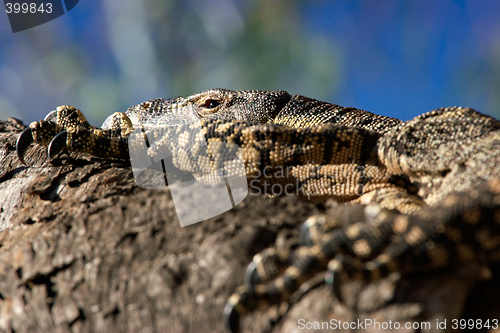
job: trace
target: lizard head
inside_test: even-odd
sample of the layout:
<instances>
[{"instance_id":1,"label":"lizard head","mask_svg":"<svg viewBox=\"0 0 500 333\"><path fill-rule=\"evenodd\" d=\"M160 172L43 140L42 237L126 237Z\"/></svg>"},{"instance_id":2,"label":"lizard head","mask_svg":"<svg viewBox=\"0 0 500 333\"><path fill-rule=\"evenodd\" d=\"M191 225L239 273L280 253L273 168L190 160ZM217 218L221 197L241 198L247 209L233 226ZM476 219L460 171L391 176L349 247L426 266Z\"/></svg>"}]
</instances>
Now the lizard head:
<instances>
[{"instance_id":1,"label":"lizard head","mask_svg":"<svg viewBox=\"0 0 500 333\"><path fill-rule=\"evenodd\" d=\"M190 104L196 111L199 117L204 118L215 118L220 119L249 121L259 123L263 123L270 122L288 102L292 96L285 91L262 91L258 90L238 91L223 89L218 88L209 90L187 97L185 103Z\"/></svg>"}]
</instances>

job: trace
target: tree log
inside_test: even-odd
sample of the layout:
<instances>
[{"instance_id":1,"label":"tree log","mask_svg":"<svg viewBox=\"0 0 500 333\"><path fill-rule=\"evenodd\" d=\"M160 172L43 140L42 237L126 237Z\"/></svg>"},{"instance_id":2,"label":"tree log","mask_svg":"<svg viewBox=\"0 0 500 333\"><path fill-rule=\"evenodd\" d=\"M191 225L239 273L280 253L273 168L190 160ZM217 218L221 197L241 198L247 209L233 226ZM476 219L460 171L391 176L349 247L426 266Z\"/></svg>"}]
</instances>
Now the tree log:
<instances>
[{"instance_id":1,"label":"tree log","mask_svg":"<svg viewBox=\"0 0 500 333\"><path fill-rule=\"evenodd\" d=\"M0 123L0 331L9 332L223 332L222 312L228 298L243 281L243 271L256 253L273 244L277 238L296 237L301 223L313 213L358 210L360 206L324 207L305 202L294 196L272 198L250 195L234 209L206 221L185 227L180 226L169 190L145 190L135 184L129 163L74 154L64 156L50 163L43 147L32 147L26 158L28 167L22 165L15 154L15 142L19 133L24 127L20 121L11 118ZM496 273L490 281L481 281L488 269L473 264L458 268L399 277L393 276L367 284L351 282L344 287L347 296L343 304L334 299L324 285L313 286L293 303L284 317L273 325L269 321L277 307L261 310L242 318L241 332L309 332L301 324L320 322L337 323L333 319L348 322L369 319L382 323L411 323L413 332L418 323L430 322L432 331L436 331L436 321L447 320L447 329L451 330L451 319L500 319L500 289ZM365 326L355 331L381 331L375 326ZM333 330L324 326L316 332Z\"/></svg>"}]
</instances>

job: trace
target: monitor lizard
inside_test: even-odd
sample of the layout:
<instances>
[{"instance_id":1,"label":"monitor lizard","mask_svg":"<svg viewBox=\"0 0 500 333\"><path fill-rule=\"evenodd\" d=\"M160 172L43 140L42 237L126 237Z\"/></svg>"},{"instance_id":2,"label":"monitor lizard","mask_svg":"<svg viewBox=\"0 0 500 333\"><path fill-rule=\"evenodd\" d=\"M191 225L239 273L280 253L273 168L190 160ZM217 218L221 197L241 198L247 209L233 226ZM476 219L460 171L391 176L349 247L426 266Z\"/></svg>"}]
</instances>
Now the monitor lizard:
<instances>
[{"instance_id":1,"label":"monitor lizard","mask_svg":"<svg viewBox=\"0 0 500 333\"><path fill-rule=\"evenodd\" d=\"M297 289L317 272L326 271L326 281L337 298L342 300L341 285L347 279L375 280L395 271L404 274L454 265L475 260L487 264L500 259L500 121L471 109L460 107L440 108L405 122L354 108L344 107L281 91L235 91L223 89L213 89L187 97L149 100L109 117L102 128L91 126L80 111L71 106L61 106L41 120L33 123L19 136L17 144L18 156L23 163L25 153L32 142L46 146L51 159L64 150L108 158L129 159L129 149L144 149L144 140L128 141L128 137L137 128L156 140L147 148L150 158L159 158L167 149L171 152L175 166L204 181L202 169L223 166L229 174L239 172L227 165L229 158L207 148L200 142L237 144L244 160L246 177L266 191L266 183L300 187L298 192L304 199L319 202L332 198L341 203L365 204L370 213L363 219L347 222L336 216L313 216L303 224L299 248L267 249L255 256L246 273L245 282L230 298L224 312L225 325L230 332L238 331L240 315L254 310L262 304L286 302ZM263 169L281 167L290 171L279 176L264 176ZM202 132L192 124L192 115L200 120Z\"/></svg>"}]
</instances>

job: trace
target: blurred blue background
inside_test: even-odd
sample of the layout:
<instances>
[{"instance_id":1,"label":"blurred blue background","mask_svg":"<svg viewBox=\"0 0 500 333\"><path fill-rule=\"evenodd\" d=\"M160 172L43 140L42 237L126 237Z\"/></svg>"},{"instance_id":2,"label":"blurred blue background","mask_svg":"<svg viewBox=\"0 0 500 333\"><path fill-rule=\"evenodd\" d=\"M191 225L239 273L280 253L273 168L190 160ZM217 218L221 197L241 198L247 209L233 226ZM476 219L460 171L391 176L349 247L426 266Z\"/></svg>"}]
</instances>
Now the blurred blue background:
<instances>
[{"instance_id":1,"label":"blurred blue background","mask_svg":"<svg viewBox=\"0 0 500 333\"><path fill-rule=\"evenodd\" d=\"M283 90L347 106L351 106L407 120L438 107L459 105L472 107L480 111L500 118L500 0L445 1L425 0L414 1L382 0L349 1L221 0L194 0L176 1L154 0L96 0L82 1L70 12L46 24L15 34L11 31L6 13L0 13L0 118L17 117L28 123L39 119L59 105L70 104L82 110L92 124L99 125L110 114L151 98L187 95L211 88Z\"/></svg>"}]
</instances>

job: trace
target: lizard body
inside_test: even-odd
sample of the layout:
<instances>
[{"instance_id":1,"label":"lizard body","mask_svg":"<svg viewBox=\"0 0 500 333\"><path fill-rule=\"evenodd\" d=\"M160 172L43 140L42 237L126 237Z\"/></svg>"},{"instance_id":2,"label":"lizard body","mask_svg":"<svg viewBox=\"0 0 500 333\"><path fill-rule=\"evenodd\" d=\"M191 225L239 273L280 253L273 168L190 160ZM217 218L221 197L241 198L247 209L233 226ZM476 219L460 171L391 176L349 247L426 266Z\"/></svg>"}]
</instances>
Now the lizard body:
<instances>
[{"instance_id":1,"label":"lizard body","mask_svg":"<svg viewBox=\"0 0 500 333\"><path fill-rule=\"evenodd\" d=\"M232 331L238 330L239 315L256 308L261 301L276 303L287 300L300 285L318 271L328 269L328 279L335 294L341 299L339 284L346 278L375 279L394 271L405 273L474 260L488 262L500 260L500 122L469 108L443 108L426 113L406 122L352 108L346 108L281 91L234 91L222 89L214 89L185 98L154 99L132 107L124 113L116 113L106 120L102 129L91 126L80 111L68 106L60 107L43 121L33 122L17 141L20 159L32 141L48 146L50 158L64 148L103 157L128 159L129 149L143 149L144 142L126 142L132 130L140 128L154 141L148 149L150 158L161 158L166 150L171 152L176 167L194 174L195 178L210 182L204 170L217 166L223 166L228 174L239 172L229 165L230 157L201 146L204 139L214 147L221 144L234 144L242 153L247 178L265 189L264 184L294 185L300 187L302 197L314 201L324 201L329 198L342 202L369 204L376 203L380 209L372 221L361 221L341 228L334 217L310 218L303 229L304 240L298 250L278 254L271 248L257 255L247 271L246 285L230 298L225 311L226 326ZM263 177L264 168L287 168L288 173L279 177ZM200 118L200 126L193 126L192 121Z\"/></svg>"}]
</instances>

